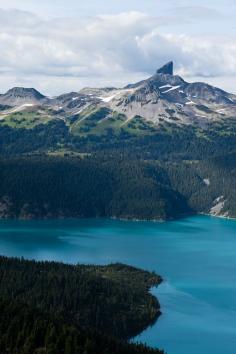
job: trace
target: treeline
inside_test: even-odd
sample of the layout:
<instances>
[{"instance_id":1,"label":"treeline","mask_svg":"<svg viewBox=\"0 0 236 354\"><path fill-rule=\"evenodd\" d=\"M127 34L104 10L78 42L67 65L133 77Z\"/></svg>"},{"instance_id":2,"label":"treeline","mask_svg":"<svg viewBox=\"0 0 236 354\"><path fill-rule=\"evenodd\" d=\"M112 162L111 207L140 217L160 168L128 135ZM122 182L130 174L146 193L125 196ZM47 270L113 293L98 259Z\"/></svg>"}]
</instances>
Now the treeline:
<instances>
[{"instance_id":1,"label":"treeline","mask_svg":"<svg viewBox=\"0 0 236 354\"><path fill-rule=\"evenodd\" d=\"M158 301L148 292L149 288L160 283L161 278L155 274L119 264L107 266L96 266L68 265L50 262L37 262L0 257L0 354L43 354L107 354L160 354L164 352L149 348L144 345L130 344L118 338L127 338L143 329L158 317L160 313Z\"/></svg>"},{"instance_id":2,"label":"treeline","mask_svg":"<svg viewBox=\"0 0 236 354\"><path fill-rule=\"evenodd\" d=\"M3 156L18 156L23 154L42 153L46 153L49 151L55 151L62 148L68 151L74 151L82 153L122 153L129 154L132 158L149 159L170 160L175 161L196 159L201 160L217 156L224 153L228 154L236 151L236 127L233 120L228 119L224 122L218 123L212 123L205 129L192 126L180 126L166 123L154 129L151 125L146 127L151 131L145 135L142 130L131 130L123 128L118 131L109 127L104 134L100 134L99 130L87 135L74 135L69 126L69 119L67 123L62 120L56 119L46 124L41 124L31 129L19 128L15 129L4 125L0 125L0 154Z\"/></svg>"}]
</instances>

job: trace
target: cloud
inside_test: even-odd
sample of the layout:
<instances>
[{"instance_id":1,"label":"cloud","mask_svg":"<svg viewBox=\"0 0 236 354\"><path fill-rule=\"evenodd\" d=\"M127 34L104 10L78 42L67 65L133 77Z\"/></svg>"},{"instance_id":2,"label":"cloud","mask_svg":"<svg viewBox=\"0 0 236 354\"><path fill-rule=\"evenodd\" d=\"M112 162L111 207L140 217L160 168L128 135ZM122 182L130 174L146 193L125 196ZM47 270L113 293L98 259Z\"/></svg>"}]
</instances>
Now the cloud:
<instances>
[{"instance_id":1,"label":"cloud","mask_svg":"<svg viewBox=\"0 0 236 354\"><path fill-rule=\"evenodd\" d=\"M102 15L84 20L75 18L60 18L48 20L42 19L31 13L17 10L0 10L0 48L1 52L0 61L0 84L4 90L8 84L8 88L14 84L26 84L42 88L46 91L53 90L57 93L63 91L71 85L71 90L78 89L85 85L124 84L152 73L160 66L171 59L175 61L177 73L190 77L207 77L236 76L236 39L229 36L212 36L206 37L169 33L162 31L162 26L169 23L170 18L152 17L141 12L129 12L116 15ZM186 8L188 14L190 9ZM199 8L200 13L203 8Z\"/></svg>"},{"instance_id":2,"label":"cloud","mask_svg":"<svg viewBox=\"0 0 236 354\"><path fill-rule=\"evenodd\" d=\"M219 10L205 6L195 6L191 5L193 6L181 6L175 7L173 6L169 12L171 13L173 17L177 17L180 21L180 19L187 21L206 20L208 21L214 19L212 20L217 20L221 19L225 17Z\"/></svg>"}]
</instances>

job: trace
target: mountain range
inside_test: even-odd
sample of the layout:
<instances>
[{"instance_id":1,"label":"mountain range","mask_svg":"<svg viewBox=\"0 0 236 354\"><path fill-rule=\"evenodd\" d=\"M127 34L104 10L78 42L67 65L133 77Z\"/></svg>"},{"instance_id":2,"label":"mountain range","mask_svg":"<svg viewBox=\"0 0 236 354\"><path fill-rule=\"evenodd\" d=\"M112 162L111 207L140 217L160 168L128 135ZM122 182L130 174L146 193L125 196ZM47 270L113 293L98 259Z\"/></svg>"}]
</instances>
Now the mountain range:
<instances>
[{"instance_id":1,"label":"mountain range","mask_svg":"<svg viewBox=\"0 0 236 354\"><path fill-rule=\"evenodd\" d=\"M110 128L115 130L125 128L129 125L139 125L140 117L144 125L152 125L157 126L167 123L178 125L195 125L205 129L212 123L234 118L236 107L236 96L220 89L201 82L189 83L173 73L173 62L169 62L157 71L154 75L147 79L120 89L111 87L101 88L85 88L78 92L72 92L51 98L45 96L33 88L14 87L0 97L0 118L2 124L10 124L8 117L12 118L20 112L31 113L38 112L38 123L54 119L61 119L71 126L71 130L77 134L96 133L96 128L101 133ZM89 119L96 112L102 112L97 119L90 124Z\"/></svg>"},{"instance_id":2,"label":"mountain range","mask_svg":"<svg viewBox=\"0 0 236 354\"><path fill-rule=\"evenodd\" d=\"M0 96L0 217L32 218L37 217L88 217L93 216L147 219L167 219L195 213L206 213L236 218L236 182L235 178L236 166L236 95L204 83L189 83L174 73L174 63L170 62L159 69L149 78L122 88L85 88L77 92L66 93L55 97L47 97L33 88L14 88Z\"/></svg>"}]
</instances>

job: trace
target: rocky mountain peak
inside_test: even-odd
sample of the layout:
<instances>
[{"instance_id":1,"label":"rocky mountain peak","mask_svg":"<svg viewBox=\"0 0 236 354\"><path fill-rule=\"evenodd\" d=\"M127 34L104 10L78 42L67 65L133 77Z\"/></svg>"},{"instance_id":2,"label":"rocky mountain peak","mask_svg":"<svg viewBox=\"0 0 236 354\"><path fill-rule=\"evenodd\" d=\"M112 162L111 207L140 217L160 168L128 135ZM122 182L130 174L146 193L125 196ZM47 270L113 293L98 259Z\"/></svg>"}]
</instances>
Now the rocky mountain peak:
<instances>
[{"instance_id":1,"label":"rocky mountain peak","mask_svg":"<svg viewBox=\"0 0 236 354\"><path fill-rule=\"evenodd\" d=\"M45 101L46 97L40 93L40 92L33 88L15 87L6 92L5 94L0 95L0 104L12 106L15 106L25 104L36 104Z\"/></svg>"},{"instance_id":2,"label":"rocky mountain peak","mask_svg":"<svg viewBox=\"0 0 236 354\"><path fill-rule=\"evenodd\" d=\"M41 99L46 98L40 92L33 88L15 87L11 89L7 91L8 92L4 95L6 96L19 97L23 98L24 97L34 97L38 99Z\"/></svg>"},{"instance_id":3,"label":"rocky mountain peak","mask_svg":"<svg viewBox=\"0 0 236 354\"><path fill-rule=\"evenodd\" d=\"M173 61L171 61L167 63L160 68L158 69L156 73L159 74L164 74L173 75Z\"/></svg>"}]
</instances>

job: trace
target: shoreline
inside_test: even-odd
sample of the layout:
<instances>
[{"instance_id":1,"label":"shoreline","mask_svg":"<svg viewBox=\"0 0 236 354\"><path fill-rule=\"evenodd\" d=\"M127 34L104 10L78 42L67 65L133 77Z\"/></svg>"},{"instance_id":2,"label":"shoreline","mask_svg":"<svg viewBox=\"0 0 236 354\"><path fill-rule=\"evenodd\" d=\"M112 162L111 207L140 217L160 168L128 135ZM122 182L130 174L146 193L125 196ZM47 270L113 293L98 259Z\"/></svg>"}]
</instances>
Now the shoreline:
<instances>
[{"instance_id":1,"label":"shoreline","mask_svg":"<svg viewBox=\"0 0 236 354\"><path fill-rule=\"evenodd\" d=\"M226 219L234 221L236 221L236 217L232 217L223 215L216 215L208 213L200 213L197 215L203 215L212 217L217 218Z\"/></svg>"},{"instance_id":2,"label":"shoreline","mask_svg":"<svg viewBox=\"0 0 236 354\"><path fill-rule=\"evenodd\" d=\"M110 216L96 216L86 217L82 216L72 217L74 216L69 217L65 216L66 217L60 216L56 217L32 217L34 216L28 217L0 217L0 221L50 221L56 220L54 221L67 220L80 220L105 219L129 222L127 221L134 222L149 222L162 223L176 221L184 219L192 216L196 216L200 215L203 216L207 216L224 219L232 220L236 221L236 217L229 216L223 215L217 215L209 213L202 212L198 212L196 213L182 214L184 215L178 217L160 218L156 218L152 219L138 218Z\"/></svg>"}]
</instances>

